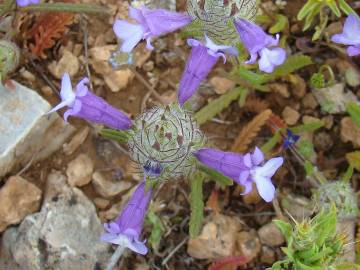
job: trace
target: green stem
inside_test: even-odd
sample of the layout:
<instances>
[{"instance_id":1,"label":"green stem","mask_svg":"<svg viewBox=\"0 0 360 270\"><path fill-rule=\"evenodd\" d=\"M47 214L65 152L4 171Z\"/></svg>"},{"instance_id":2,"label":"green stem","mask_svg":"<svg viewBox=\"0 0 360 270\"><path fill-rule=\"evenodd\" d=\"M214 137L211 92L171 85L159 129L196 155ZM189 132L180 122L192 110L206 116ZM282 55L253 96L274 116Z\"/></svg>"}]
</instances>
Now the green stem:
<instances>
[{"instance_id":1,"label":"green stem","mask_svg":"<svg viewBox=\"0 0 360 270\"><path fill-rule=\"evenodd\" d=\"M59 3L42 3L35 5L31 5L24 7L18 8L22 11L31 11L52 12L63 12L84 13L108 13L109 11L108 9L104 7L99 5L87 4L81 4Z\"/></svg>"}]
</instances>

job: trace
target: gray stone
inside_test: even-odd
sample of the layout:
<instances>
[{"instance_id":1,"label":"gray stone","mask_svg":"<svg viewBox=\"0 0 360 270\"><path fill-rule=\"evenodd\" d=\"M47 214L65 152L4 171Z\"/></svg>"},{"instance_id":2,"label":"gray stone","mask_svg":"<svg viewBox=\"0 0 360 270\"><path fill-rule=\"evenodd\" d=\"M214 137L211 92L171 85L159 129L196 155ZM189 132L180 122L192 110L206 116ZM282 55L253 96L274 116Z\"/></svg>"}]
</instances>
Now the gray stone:
<instances>
[{"instance_id":1,"label":"gray stone","mask_svg":"<svg viewBox=\"0 0 360 270\"><path fill-rule=\"evenodd\" d=\"M45 115L51 108L50 104L46 101L34 91L12 80L13 88L6 88L0 84L0 177L14 169L25 164L30 160L37 161L45 158L61 147L65 140L74 132L74 128L70 125L66 124L56 113L49 115Z\"/></svg>"},{"instance_id":2,"label":"gray stone","mask_svg":"<svg viewBox=\"0 0 360 270\"><path fill-rule=\"evenodd\" d=\"M95 210L94 206L84 194L79 189L69 187L66 182L66 177L57 172L49 176L43 205L40 212L29 216L25 218L19 227L7 229L2 238L0 260L0 269L5 270L44 270L42 269L66 270L103 269L111 254L107 243L101 242L99 238L103 230L102 226Z\"/></svg>"},{"instance_id":3,"label":"gray stone","mask_svg":"<svg viewBox=\"0 0 360 270\"><path fill-rule=\"evenodd\" d=\"M261 242L271 247L278 246L282 245L285 241L284 237L281 232L275 224L276 223L271 222L263 226L258 230L258 234Z\"/></svg>"}]
</instances>

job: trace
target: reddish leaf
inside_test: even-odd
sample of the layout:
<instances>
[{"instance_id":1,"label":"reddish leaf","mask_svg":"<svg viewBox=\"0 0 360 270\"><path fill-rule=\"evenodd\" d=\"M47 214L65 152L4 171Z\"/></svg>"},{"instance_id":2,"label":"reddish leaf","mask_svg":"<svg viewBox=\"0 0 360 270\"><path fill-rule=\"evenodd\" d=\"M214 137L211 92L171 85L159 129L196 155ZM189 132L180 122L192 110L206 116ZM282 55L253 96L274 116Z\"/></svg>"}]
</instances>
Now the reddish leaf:
<instances>
[{"instance_id":1,"label":"reddish leaf","mask_svg":"<svg viewBox=\"0 0 360 270\"><path fill-rule=\"evenodd\" d=\"M227 257L221 258L213 263L209 266L208 270L221 270L226 267L233 267L244 266L249 261L246 257L242 256L231 256Z\"/></svg>"}]
</instances>

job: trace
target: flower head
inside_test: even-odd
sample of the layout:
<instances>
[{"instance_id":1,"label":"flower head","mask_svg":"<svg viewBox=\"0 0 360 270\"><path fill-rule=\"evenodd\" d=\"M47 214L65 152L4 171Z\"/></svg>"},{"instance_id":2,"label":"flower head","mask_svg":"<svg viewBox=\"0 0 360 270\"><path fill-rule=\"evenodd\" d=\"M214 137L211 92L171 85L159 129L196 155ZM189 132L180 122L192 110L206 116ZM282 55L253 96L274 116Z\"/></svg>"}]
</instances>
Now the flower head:
<instances>
[{"instance_id":1,"label":"flower head","mask_svg":"<svg viewBox=\"0 0 360 270\"><path fill-rule=\"evenodd\" d=\"M349 46L347 50L348 55L351 56L355 56L360 54L360 21L359 17L355 14L349 14L345 22L342 33L333 35L331 39L333 42L342 44L347 45Z\"/></svg>"},{"instance_id":2,"label":"flower head","mask_svg":"<svg viewBox=\"0 0 360 270\"><path fill-rule=\"evenodd\" d=\"M272 158L262 165L264 161L264 156L260 149L256 147L254 152L250 154L242 155L235 153L222 151L208 148L204 148L198 151L194 154L199 161L208 166L231 178L236 182L244 186L245 188L244 194L251 192L253 183L255 183L260 196L267 202L269 202L273 200L275 193L275 188L271 181L271 178L282 164L283 162L283 157Z\"/></svg>"},{"instance_id":3,"label":"flower head","mask_svg":"<svg viewBox=\"0 0 360 270\"><path fill-rule=\"evenodd\" d=\"M276 66L280 65L285 62L286 56L286 52L284 49L277 47L279 42L279 34L275 38L265 33L261 27L244 19L239 20L235 21L235 26L239 34L241 40L246 48L250 54L250 59L244 63L248 64L252 64L256 62L258 56L260 56L259 63L259 69L264 72L271 73Z\"/></svg>"},{"instance_id":4,"label":"flower head","mask_svg":"<svg viewBox=\"0 0 360 270\"><path fill-rule=\"evenodd\" d=\"M84 78L77 84L75 94L73 91L69 74L65 73L62 78L60 95L61 97L61 103L47 113L52 113L64 107L68 107L68 110L64 114L65 122L70 115L71 115L88 120L95 123L103 124L109 127L117 129L129 129L133 122L123 113L110 105L103 99L90 92L86 84L89 82L89 78Z\"/></svg>"},{"instance_id":5,"label":"flower head","mask_svg":"<svg viewBox=\"0 0 360 270\"><path fill-rule=\"evenodd\" d=\"M206 43L204 44L197 40L193 39L188 39L187 41L188 45L192 47L191 53L189 57L183 74L180 83L178 95L178 100L181 106L192 96L199 86L200 84L207 76L220 57L223 57L224 63L226 62L225 52L231 55L237 55L238 53L236 48L230 46L220 45L215 44L211 39L205 36Z\"/></svg>"},{"instance_id":6,"label":"flower head","mask_svg":"<svg viewBox=\"0 0 360 270\"><path fill-rule=\"evenodd\" d=\"M123 246L128 248L137 253L144 255L146 254L148 250L144 243L146 243L139 240L141 233L143 225L144 219L150 201L151 199L152 191L151 187L147 192L145 181L144 181L139 184L131 198L127 204L124 208L119 217L113 222L107 223L103 225L106 231L101 237L101 240L107 242Z\"/></svg>"},{"instance_id":7,"label":"flower head","mask_svg":"<svg viewBox=\"0 0 360 270\"><path fill-rule=\"evenodd\" d=\"M191 17L185 14L167 11L163 9L150 10L143 6L139 9L131 7L130 6L129 13L130 18L136 20L138 24L133 24L123 20L116 20L113 26L113 29L117 37L124 41L120 49L124 52L131 52L134 47L143 39L147 40L147 49L152 50L151 39L176 30L183 27L192 21Z\"/></svg>"},{"instance_id":8,"label":"flower head","mask_svg":"<svg viewBox=\"0 0 360 270\"><path fill-rule=\"evenodd\" d=\"M18 6L22 7L34 4L39 4L40 0L16 0Z\"/></svg>"}]
</instances>

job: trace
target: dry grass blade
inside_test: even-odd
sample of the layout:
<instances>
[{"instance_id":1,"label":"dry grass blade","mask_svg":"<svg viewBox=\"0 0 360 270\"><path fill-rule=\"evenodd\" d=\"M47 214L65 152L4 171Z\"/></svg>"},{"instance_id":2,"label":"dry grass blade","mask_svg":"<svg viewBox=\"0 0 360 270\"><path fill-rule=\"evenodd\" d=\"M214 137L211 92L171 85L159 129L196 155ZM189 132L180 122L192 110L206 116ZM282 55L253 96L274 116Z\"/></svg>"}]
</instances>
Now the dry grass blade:
<instances>
[{"instance_id":1,"label":"dry grass blade","mask_svg":"<svg viewBox=\"0 0 360 270\"><path fill-rule=\"evenodd\" d=\"M271 116L272 112L269 108L258 115L250 122L243 128L237 137L232 147L231 151L236 152L243 152L247 150L248 146L261 129L266 123L270 116Z\"/></svg>"}]
</instances>

